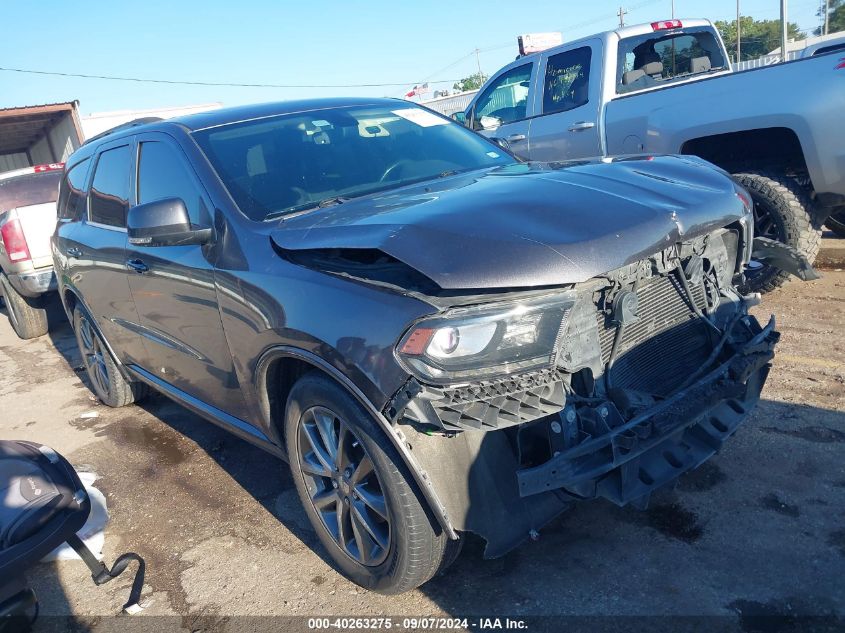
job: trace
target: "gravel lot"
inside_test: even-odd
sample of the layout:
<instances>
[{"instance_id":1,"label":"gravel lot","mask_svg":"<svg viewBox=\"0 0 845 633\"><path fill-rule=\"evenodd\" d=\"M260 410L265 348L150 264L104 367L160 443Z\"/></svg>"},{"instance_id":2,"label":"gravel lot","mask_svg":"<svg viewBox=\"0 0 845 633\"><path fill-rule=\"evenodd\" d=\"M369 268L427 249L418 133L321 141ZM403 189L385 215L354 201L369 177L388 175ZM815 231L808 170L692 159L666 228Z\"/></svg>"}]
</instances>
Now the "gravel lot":
<instances>
[{"instance_id":1,"label":"gravel lot","mask_svg":"<svg viewBox=\"0 0 845 633\"><path fill-rule=\"evenodd\" d=\"M845 627L845 567L845 272L830 271L819 282L790 284L769 296L755 311L762 320L774 312L784 337L760 407L725 449L642 512L601 502L582 504L549 525L539 538L499 560L482 560L480 542L471 538L452 570L420 589L395 598L369 594L346 581L327 564L296 497L286 465L157 395L142 405L115 410L97 404L82 381L75 341L60 311L52 335L29 342L18 341L5 318L0 319L0 430L3 437L41 441L59 450L78 466L99 473L98 487L107 495L111 517L106 533L106 559L131 549L146 557L148 568L144 614L119 620L122 630L166 623L189 630L233 630L246 624L237 615L453 615L457 616L606 615L674 615L723 616L713 620L736 630L759 630L750 616L784 616L777 626L805 630L795 615L815 615L819 627ZM131 577L97 588L81 561L41 564L29 576L41 599L42 614L75 617L42 618L36 631L73 625L78 631L107 629L127 596ZM262 628L273 620L250 620L252 627Z\"/></svg>"}]
</instances>

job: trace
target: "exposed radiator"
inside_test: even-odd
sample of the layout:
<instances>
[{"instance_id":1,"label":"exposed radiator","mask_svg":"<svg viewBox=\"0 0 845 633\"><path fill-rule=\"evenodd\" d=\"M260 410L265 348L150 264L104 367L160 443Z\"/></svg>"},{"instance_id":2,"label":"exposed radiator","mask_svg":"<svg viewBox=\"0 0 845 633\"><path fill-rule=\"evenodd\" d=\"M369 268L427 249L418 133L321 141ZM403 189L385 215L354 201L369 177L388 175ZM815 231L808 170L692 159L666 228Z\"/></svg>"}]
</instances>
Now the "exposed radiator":
<instances>
[{"instance_id":1,"label":"exposed radiator","mask_svg":"<svg viewBox=\"0 0 845 633\"><path fill-rule=\"evenodd\" d=\"M668 395L683 383L688 375L696 370L709 354L710 346L707 326L696 317L677 278L673 275L653 278L638 289L638 321L625 327L610 376L613 386L633 389L663 396ZM609 359L617 327L602 313L598 312L598 320L602 357L605 365ZM706 307L704 288L700 283L690 287L696 304L701 310Z\"/></svg>"}]
</instances>

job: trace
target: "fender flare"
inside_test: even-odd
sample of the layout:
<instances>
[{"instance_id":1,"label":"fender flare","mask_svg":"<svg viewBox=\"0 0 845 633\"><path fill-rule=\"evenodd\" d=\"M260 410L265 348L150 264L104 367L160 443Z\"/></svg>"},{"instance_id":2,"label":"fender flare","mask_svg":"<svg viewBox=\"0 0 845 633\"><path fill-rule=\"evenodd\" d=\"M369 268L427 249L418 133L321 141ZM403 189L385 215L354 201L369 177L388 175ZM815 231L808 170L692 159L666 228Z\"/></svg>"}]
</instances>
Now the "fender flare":
<instances>
[{"instance_id":1,"label":"fender flare","mask_svg":"<svg viewBox=\"0 0 845 633\"><path fill-rule=\"evenodd\" d=\"M450 539L455 540L459 538L448 515L446 508L440 499L427 472L420 466L408 447L404 433L396 426L392 425L388 420L372 403L358 386L347 376L320 356L303 349L286 345L272 347L264 352L257 363L255 374L255 387L260 398L261 412L266 424L271 428L269 398L266 387L266 373L271 362L281 357L294 358L305 362L329 375L348 391L372 417L387 436L399 453L421 491L430 509L444 531Z\"/></svg>"}]
</instances>

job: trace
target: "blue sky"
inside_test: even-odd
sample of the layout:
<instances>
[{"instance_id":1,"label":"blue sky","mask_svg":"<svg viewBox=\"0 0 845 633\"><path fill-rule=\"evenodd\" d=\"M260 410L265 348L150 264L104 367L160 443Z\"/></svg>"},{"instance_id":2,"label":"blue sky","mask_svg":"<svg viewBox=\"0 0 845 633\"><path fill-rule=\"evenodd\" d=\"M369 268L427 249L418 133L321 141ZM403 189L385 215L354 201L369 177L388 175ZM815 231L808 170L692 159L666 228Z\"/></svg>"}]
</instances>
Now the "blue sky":
<instances>
[{"instance_id":1,"label":"blue sky","mask_svg":"<svg viewBox=\"0 0 845 633\"><path fill-rule=\"evenodd\" d=\"M0 108L79 99L82 113L221 102L228 105L323 95L400 96L416 82L430 80L432 87L451 87L451 82L476 71L475 47L481 49L481 68L489 74L516 56L516 35L540 31L561 31L567 40L615 27L619 3L628 7L627 24L670 18L671 0L441 1L6 0L0 4L0 67L177 80L297 85L400 83L400 86L370 88L256 88L163 85L29 75L0 71ZM674 0L677 17L735 18L735 0ZM789 0L789 19L809 31L818 25L816 0ZM742 0L742 13L758 19L778 19L779 0ZM435 85L432 80L449 80L448 84Z\"/></svg>"}]
</instances>

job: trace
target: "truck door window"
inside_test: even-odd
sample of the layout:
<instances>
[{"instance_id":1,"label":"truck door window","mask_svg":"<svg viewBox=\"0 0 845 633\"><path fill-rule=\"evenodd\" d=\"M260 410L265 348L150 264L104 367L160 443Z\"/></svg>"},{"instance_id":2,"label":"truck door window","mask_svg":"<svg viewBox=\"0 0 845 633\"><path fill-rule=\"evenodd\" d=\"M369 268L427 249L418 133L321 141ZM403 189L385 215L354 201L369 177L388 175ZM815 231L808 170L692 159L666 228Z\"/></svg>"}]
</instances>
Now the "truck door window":
<instances>
[{"instance_id":1,"label":"truck door window","mask_svg":"<svg viewBox=\"0 0 845 633\"><path fill-rule=\"evenodd\" d=\"M151 141L140 143L137 198L139 204L169 198L180 198L185 203L191 222L197 225L209 223L202 198L199 189L195 184L195 180L175 148L163 142Z\"/></svg>"},{"instance_id":2,"label":"truck door window","mask_svg":"<svg viewBox=\"0 0 845 633\"><path fill-rule=\"evenodd\" d=\"M543 114L566 111L588 103L588 95L591 47L582 47L551 56L547 62L544 81Z\"/></svg>"},{"instance_id":3,"label":"truck door window","mask_svg":"<svg viewBox=\"0 0 845 633\"><path fill-rule=\"evenodd\" d=\"M691 76L725 68L726 64L721 47L712 31L708 28L692 29L681 31L657 31L653 33L624 39L619 42L617 69L617 93L621 94L652 87L665 85L688 78Z\"/></svg>"},{"instance_id":4,"label":"truck door window","mask_svg":"<svg viewBox=\"0 0 845 633\"><path fill-rule=\"evenodd\" d=\"M128 209L130 164L131 159L129 146L123 146L101 152L98 160L89 198L89 221L109 226L126 227L126 213Z\"/></svg>"},{"instance_id":5,"label":"truck door window","mask_svg":"<svg viewBox=\"0 0 845 633\"><path fill-rule=\"evenodd\" d=\"M473 124L473 129L492 129L500 125L526 118L529 85L533 63L527 64L514 68L502 74L487 88L477 102L474 109Z\"/></svg>"},{"instance_id":6,"label":"truck door window","mask_svg":"<svg viewBox=\"0 0 845 633\"><path fill-rule=\"evenodd\" d=\"M86 193L85 186L90 162L90 158L84 160L70 168L65 176L61 189L61 195L57 206L58 216L61 219L78 219L84 211L84 206Z\"/></svg>"}]
</instances>

